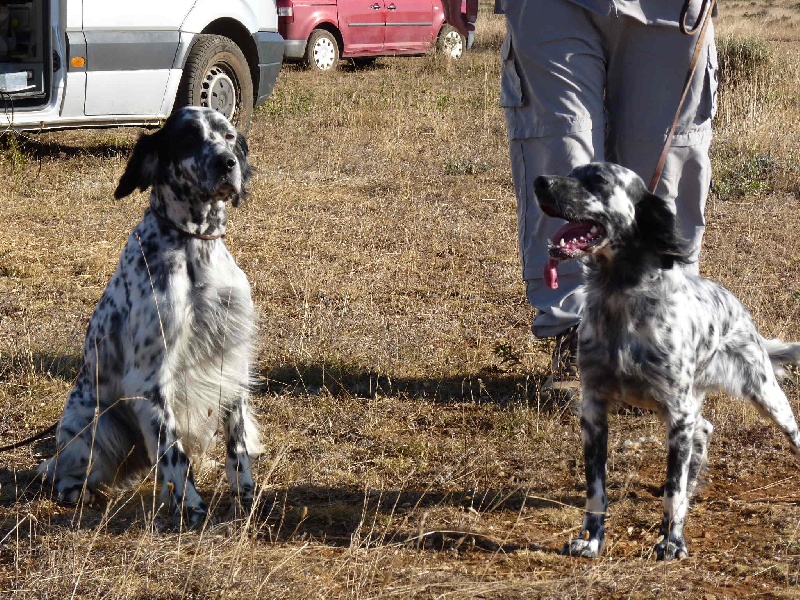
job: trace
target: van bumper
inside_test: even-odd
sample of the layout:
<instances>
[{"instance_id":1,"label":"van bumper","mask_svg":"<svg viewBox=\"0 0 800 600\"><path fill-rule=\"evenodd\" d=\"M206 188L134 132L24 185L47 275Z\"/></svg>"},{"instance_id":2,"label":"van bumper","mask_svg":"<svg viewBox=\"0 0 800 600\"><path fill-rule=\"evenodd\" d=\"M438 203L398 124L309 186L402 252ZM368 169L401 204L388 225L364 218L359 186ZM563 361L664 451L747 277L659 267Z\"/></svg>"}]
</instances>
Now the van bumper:
<instances>
[{"instance_id":1,"label":"van bumper","mask_svg":"<svg viewBox=\"0 0 800 600\"><path fill-rule=\"evenodd\" d=\"M284 54L284 38L276 31L258 31L252 35L258 51L258 65L259 73L258 88L256 92L255 106L260 105L271 95L279 74Z\"/></svg>"},{"instance_id":2,"label":"van bumper","mask_svg":"<svg viewBox=\"0 0 800 600\"><path fill-rule=\"evenodd\" d=\"M302 59L305 55L307 40L302 39L300 40L285 40L284 51L283 58L294 60Z\"/></svg>"}]
</instances>

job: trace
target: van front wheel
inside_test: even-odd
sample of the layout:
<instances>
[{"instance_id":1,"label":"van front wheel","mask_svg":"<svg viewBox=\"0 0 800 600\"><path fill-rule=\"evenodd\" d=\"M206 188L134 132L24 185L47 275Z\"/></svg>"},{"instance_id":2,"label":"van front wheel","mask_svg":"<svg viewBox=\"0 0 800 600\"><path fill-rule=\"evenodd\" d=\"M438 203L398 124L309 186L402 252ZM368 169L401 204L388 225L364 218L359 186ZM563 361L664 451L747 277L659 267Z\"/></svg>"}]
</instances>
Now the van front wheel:
<instances>
[{"instance_id":1,"label":"van front wheel","mask_svg":"<svg viewBox=\"0 0 800 600\"><path fill-rule=\"evenodd\" d=\"M240 48L229 38L218 35L199 34L189 52L176 98L175 109L188 105L209 107L223 114L240 130L246 133L249 130L254 107L252 78L247 61Z\"/></svg>"}]
</instances>

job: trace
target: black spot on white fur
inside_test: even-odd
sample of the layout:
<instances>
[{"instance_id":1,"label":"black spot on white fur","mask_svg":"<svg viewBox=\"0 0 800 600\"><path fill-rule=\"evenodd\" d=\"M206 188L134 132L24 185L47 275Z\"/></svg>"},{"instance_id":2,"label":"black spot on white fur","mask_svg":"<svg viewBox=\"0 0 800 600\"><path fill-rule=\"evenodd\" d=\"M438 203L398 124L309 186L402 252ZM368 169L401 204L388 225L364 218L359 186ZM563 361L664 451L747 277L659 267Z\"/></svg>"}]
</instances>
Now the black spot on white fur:
<instances>
[{"instance_id":1,"label":"black spot on white fur","mask_svg":"<svg viewBox=\"0 0 800 600\"><path fill-rule=\"evenodd\" d=\"M664 511L654 554L661 560L688 557L683 531L690 496L705 462L712 425L701 416L705 392L723 389L733 396L747 398L785 434L795 455L800 457L800 434L789 404L775 377L782 363L800 360L800 345L761 338L747 310L730 292L710 281L686 274L678 267L687 261L688 247L676 231L673 213L663 200L649 193L640 178L621 166L605 163L580 166L567 177L538 177L535 186L540 205L545 213L572 221L597 223L605 238L579 249L587 264L586 304L579 330L578 362L581 375L583 404L581 422L587 478L587 500L583 528L588 535L574 539L565 549L566 554L596 557L604 544L606 450L609 407L620 402L656 410L666 423L668 448ZM550 248L555 257L565 254L557 248Z\"/></svg>"},{"instance_id":2,"label":"black spot on white fur","mask_svg":"<svg viewBox=\"0 0 800 600\"><path fill-rule=\"evenodd\" d=\"M140 137L114 195L119 199L137 189L151 188L150 206L129 237L115 272L91 318L84 346L84 366L66 402L57 433L58 454L38 467L63 502L76 502L85 489L88 495L148 472L156 462L164 503L186 512L193 523L203 519L207 509L196 489L187 453L199 455L206 451L219 425L225 430L228 453L226 469L233 496L251 500L254 488L249 459L260 451L257 429L248 407L255 332L254 313L249 284L220 237L225 231L228 199L235 205L245 197L250 171L246 141L225 118L212 110L190 107L174 113L160 130ZM212 236L216 239L197 239L194 234Z\"/></svg>"}]
</instances>

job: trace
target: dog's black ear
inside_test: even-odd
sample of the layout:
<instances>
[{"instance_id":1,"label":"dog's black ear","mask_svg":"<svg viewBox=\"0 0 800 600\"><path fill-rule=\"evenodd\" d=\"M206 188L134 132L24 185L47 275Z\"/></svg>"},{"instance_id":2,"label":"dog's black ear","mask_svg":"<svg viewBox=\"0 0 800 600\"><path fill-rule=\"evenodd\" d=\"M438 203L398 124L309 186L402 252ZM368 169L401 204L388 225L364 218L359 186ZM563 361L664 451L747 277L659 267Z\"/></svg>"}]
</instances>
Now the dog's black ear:
<instances>
[{"instance_id":1,"label":"dog's black ear","mask_svg":"<svg viewBox=\"0 0 800 600\"><path fill-rule=\"evenodd\" d=\"M248 192L247 185L254 169L248 161L249 149L245 136L237 131L237 136L233 151L239 163L242 177L241 192L232 199L232 206L238 206L242 200L246 199Z\"/></svg>"},{"instance_id":2,"label":"dog's black ear","mask_svg":"<svg viewBox=\"0 0 800 600\"><path fill-rule=\"evenodd\" d=\"M125 170L114 193L116 199L122 198L130 194L138 187L140 191L144 191L153 184L159 160L159 156L165 137L163 129L151 134L141 134L134 148Z\"/></svg>"},{"instance_id":3,"label":"dog's black ear","mask_svg":"<svg viewBox=\"0 0 800 600\"><path fill-rule=\"evenodd\" d=\"M681 236L677 229L676 217L665 200L649 192L644 192L644 196L635 206L635 220L642 249L653 249L661 258L663 268L671 268L675 262L684 263L690 262L690 251L688 242Z\"/></svg>"}]
</instances>

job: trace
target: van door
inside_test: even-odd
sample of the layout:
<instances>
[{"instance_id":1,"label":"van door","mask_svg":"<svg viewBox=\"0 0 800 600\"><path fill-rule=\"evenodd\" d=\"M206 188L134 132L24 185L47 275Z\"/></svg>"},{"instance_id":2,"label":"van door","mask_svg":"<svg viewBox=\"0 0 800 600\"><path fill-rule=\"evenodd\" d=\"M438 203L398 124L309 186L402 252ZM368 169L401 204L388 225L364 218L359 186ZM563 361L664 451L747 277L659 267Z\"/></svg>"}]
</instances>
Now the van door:
<instances>
[{"instance_id":1,"label":"van door","mask_svg":"<svg viewBox=\"0 0 800 600\"><path fill-rule=\"evenodd\" d=\"M61 69L56 74L56 79L61 78L60 84L63 88L63 99L60 105L60 116L68 119L82 117L85 113L85 101L86 79L85 67L78 63L74 66L70 63L73 58L85 58L85 45L83 31L83 20L82 16L83 4L82 0L67 0L65 14L61 14L57 31L61 32L63 27L63 38L56 43L61 65ZM58 1L54 0L52 4L54 8Z\"/></svg>"},{"instance_id":2,"label":"van door","mask_svg":"<svg viewBox=\"0 0 800 600\"><path fill-rule=\"evenodd\" d=\"M377 53L383 51L385 35L385 15L384 0L338 0L339 26L344 42L344 54Z\"/></svg>"},{"instance_id":3,"label":"van door","mask_svg":"<svg viewBox=\"0 0 800 600\"><path fill-rule=\"evenodd\" d=\"M436 35L433 31L433 5L431 0L386 0L386 31L385 52L407 52L411 51L424 52L431 48Z\"/></svg>"},{"instance_id":4,"label":"van door","mask_svg":"<svg viewBox=\"0 0 800 600\"><path fill-rule=\"evenodd\" d=\"M163 103L170 71L173 66L180 39L180 27L195 0L138 0L134 2L110 2L106 0L83 0L83 29L86 45L86 90L85 115L129 115L160 116Z\"/></svg>"}]
</instances>

